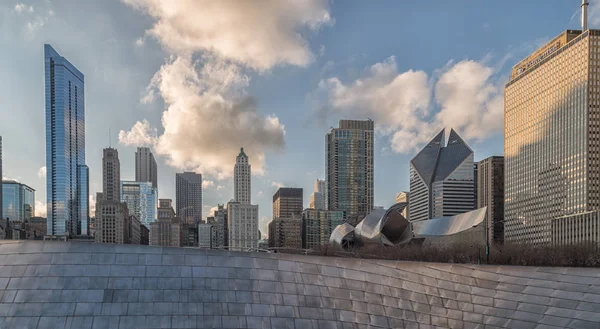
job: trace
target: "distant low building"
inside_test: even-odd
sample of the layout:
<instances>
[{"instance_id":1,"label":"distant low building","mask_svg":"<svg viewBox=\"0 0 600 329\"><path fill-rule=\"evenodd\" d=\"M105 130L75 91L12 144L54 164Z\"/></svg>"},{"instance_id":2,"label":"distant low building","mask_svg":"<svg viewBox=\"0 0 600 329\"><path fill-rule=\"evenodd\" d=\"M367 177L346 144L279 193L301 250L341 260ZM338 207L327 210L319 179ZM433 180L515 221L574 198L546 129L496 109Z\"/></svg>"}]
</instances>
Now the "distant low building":
<instances>
[{"instance_id":1,"label":"distant low building","mask_svg":"<svg viewBox=\"0 0 600 329\"><path fill-rule=\"evenodd\" d=\"M148 226L142 225L140 227L140 245L149 245L150 239L150 235Z\"/></svg>"},{"instance_id":2,"label":"distant low building","mask_svg":"<svg viewBox=\"0 0 600 329\"><path fill-rule=\"evenodd\" d=\"M217 242L217 228L215 225L204 223L198 224L198 244L199 248L208 249L214 249Z\"/></svg>"},{"instance_id":3,"label":"distant low building","mask_svg":"<svg viewBox=\"0 0 600 329\"><path fill-rule=\"evenodd\" d=\"M269 248L290 249L302 249L302 220L300 216L295 216L288 218L274 218L269 224Z\"/></svg>"},{"instance_id":4,"label":"distant low building","mask_svg":"<svg viewBox=\"0 0 600 329\"><path fill-rule=\"evenodd\" d=\"M159 199L158 220L150 224L150 245L155 246L180 247L182 246L183 225L180 219L175 217L175 213L172 207L172 200L168 199Z\"/></svg>"}]
</instances>

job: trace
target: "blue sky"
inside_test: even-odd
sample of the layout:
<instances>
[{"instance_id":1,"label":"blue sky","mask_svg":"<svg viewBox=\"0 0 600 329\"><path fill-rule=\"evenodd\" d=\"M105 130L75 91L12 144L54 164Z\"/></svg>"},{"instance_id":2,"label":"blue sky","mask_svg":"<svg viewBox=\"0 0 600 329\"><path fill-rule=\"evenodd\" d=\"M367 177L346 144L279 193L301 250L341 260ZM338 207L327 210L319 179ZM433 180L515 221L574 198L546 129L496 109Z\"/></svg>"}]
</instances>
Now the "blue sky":
<instances>
[{"instance_id":1,"label":"blue sky","mask_svg":"<svg viewBox=\"0 0 600 329\"><path fill-rule=\"evenodd\" d=\"M262 230L270 219L272 195L280 185L304 188L306 207L315 179L324 177L324 137L330 126L336 126L339 118L376 120L375 204L386 207L393 203L397 192L408 189L408 163L415 151L444 126L455 127L475 151L476 160L503 153L502 118L502 92L511 66L547 40L566 29L579 29L579 2L559 0L535 1L333 1L317 0L302 2L268 1L252 2L127 0L120 1L62 0L17 1L4 0L0 5L0 51L0 70L3 74L0 102L0 134L3 138L5 178L16 179L36 189L37 212L43 214L46 190L42 169L45 163L43 43L50 43L84 73L86 88L86 149L91 178L91 195L101 190L101 150L110 143L119 149L122 179L133 179L135 145L144 144L154 147L159 167L159 197L174 198L175 173L187 169L203 173L205 182L204 197L205 212L233 197L231 175L239 147L246 147L253 165L253 201L259 204ZM590 27L600 27L600 1L591 1Z\"/></svg>"}]
</instances>

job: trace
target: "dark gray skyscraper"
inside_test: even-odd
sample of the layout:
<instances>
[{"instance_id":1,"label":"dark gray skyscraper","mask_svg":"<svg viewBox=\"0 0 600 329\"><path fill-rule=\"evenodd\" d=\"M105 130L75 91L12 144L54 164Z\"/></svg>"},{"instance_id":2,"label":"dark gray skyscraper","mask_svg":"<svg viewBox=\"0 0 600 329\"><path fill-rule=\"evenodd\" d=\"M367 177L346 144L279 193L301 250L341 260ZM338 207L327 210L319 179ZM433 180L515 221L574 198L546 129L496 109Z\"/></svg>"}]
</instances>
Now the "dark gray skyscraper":
<instances>
[{"instance_id":1,"label":"dark gray skyscraper","mask_svg":"<svg viewBox=\"0 0 600 329\"><path fill-rule=\"evenodd\" d=\"M152 187L157 189L157 164L155 159L152 153L148 147L138 147L135 156L135 173L136 181L141 182L152 182Z\"/></svg>"},{"instance_id":2,"label":"dark gray skyscraper","mask_svg":"<svg viewBox=\"0 0 600 329\"><path fill-rule=\"evenodd\" d=\"M451 130L447 146L445 142L445 130L443 130L410 161L410 200L409 217L410 221L424 220L446 216L452 216L474 210L475 186L473 152L470 148L458 135L455 131Z\"/></svg>"},{"instance_id":3,"label":"dark gray skyscraper","mask_svg":"<svg viewBox=\"0 0 600 329\"><path fill-rule=\"evenodd\" d=\"M346 218L360 213L364 215L370 213L373 208L374 186L374 124L373 120L339 120L339 128L333 128L326 136L326 178L327 184L326 205L329 210L340 210L345 212Z\"/></svg>"},{"instance_id":4,"label":"dark gray skyscraper","mask_svg":"<svg viewBox=\"0 0 600 329\"><path fill-rule=\"evenodd\" d=\"M176 212L178 217L181 218L184 223L189 224L199 224L202 220L202 175L192 172L176 173Z\"/></svg>"},{"instance_id":5,"label":"dark gray skyscraper","mask_svg":"<svg viewBox=\"0 0 600 329\"><path fill-rule=\"evenodd\" d=\"M488 241L491 243L503 244L504 238L504 157L500 156L492 156L483 160L478 163L477 185L477 208L481 208L487 206L486 228L488 229Z\"/></svg>"},{"instance_id":6,"label":"dark gray skyscraper","mask_svg":"<svg viewBox=\"0 0 600 329\"><path fill-rule=\"evenodd\" d=\"M89 211L88 202L89 198L88 193L89 178L88 168L85 163L85 122L84 75L66 59L58 54L50 45L46 44L44 48L45 56L45 95L46 117L46 157L47 179L47 234L54 235L72 235L87 234Z\"/></svg>"}]
</instances>

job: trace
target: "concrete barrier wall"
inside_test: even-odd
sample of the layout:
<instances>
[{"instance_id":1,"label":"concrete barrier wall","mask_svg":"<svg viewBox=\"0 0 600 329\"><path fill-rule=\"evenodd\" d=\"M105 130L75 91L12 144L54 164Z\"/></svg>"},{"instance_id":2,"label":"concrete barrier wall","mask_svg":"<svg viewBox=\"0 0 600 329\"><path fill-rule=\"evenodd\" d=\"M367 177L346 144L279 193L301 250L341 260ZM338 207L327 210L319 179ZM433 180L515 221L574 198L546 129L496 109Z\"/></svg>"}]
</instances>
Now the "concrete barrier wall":
<instances>
[{"instance_id":1,"label":"concrete barrier wall","mask_svg":"<svg viewBox=\"0 0 600 329\"><path fill-rule=\"evenodd\" d=\"M600 328L600 269L459 265L350 259L280 254L217 252L177 248L56 242L25 241L20 243L0 243L0 328L107 328L341 328Z\"/></svg>"}]
</instances>

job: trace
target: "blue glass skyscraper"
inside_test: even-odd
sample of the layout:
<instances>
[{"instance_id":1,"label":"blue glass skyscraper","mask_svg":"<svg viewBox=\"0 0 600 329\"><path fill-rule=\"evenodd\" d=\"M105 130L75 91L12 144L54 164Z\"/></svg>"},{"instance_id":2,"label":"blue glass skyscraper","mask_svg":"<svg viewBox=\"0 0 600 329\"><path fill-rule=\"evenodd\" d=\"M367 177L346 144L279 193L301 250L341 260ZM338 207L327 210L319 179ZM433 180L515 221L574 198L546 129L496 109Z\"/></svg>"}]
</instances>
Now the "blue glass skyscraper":
<instances>
[{"instance_id":1,"label":"blue glass skyscraper","mask_svg":"<svg viewBox=\"0 0 600 329\"><path fill-rule=\"evenodd\" d=\"M47 235L79 235L89 233L87 228L89 213L88 200L89 188L89 177L88 168L85 163L85 115L84 92L84 76L80 71L48 44L44 45L45 60L45 93L46 115L46 156L47 178Z\"/></svg>"}]
</instances>

